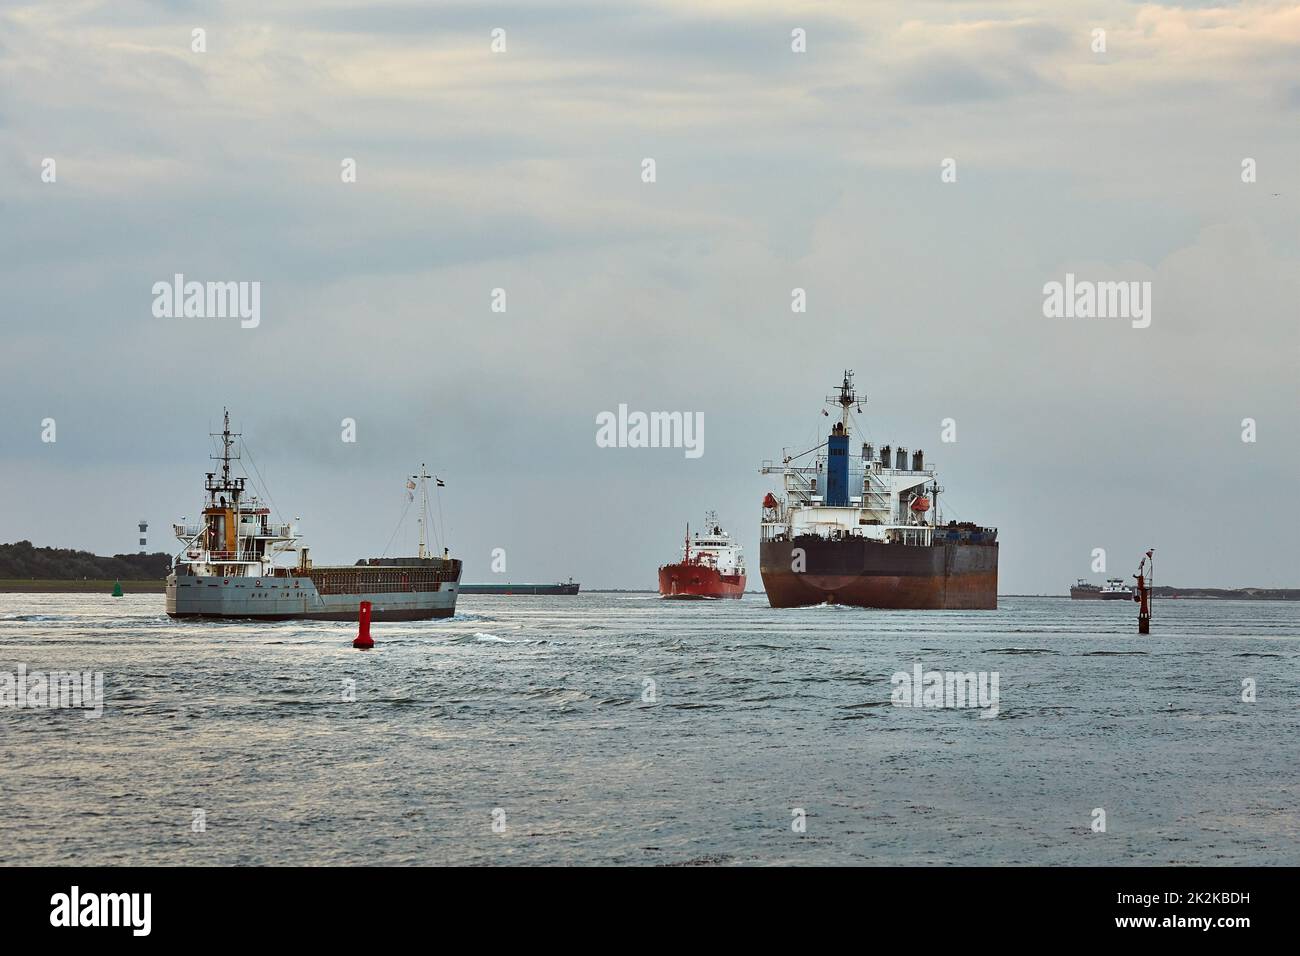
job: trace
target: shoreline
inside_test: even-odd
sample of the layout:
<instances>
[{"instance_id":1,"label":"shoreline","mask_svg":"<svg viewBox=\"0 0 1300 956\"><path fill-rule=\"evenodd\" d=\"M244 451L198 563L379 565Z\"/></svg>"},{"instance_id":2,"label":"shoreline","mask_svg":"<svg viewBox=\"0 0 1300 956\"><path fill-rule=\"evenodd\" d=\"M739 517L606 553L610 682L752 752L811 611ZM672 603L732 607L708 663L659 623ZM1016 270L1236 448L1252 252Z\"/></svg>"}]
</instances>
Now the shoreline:
<instances>
[{"instance_id":1,"label":"shoreline","mask_svg":"<svg viewBox=\"0 0 1300 956\"><path fill-rule=\"evenodd\" d=\"M110 595L117 580L89 579L68 580L48 579L0 579L0 593L101 593ZM141 593L165 593L165 580L148 579L146 580L124 580L120 582L124 594Z\"/></svg>"}]
</instances>

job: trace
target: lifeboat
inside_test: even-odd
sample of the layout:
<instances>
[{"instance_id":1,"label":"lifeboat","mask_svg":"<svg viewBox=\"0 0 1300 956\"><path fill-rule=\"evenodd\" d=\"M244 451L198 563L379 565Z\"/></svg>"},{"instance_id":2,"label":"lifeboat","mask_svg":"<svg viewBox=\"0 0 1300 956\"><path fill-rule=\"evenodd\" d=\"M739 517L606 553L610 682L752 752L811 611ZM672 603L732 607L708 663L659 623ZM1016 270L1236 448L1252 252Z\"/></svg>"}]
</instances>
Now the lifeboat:
<instances>
[{"instance_id":1,"label":"lifeboat","mask_svg":"<svg viewBox=\"0 0 1300 956\"><path fill-rule=\"evenodd\" d=\"M774 509L779 507L779 503L772 493L768 492L763 501L763 508Z\"/></svg>"},{"instance_id":2,"label":"lifeboat","mask_svg":"<svg viewBox=\"0 0 1300 956\"><path fill-rule=\"evenodd\" d=\"M928 512L930 508L930 499L926 496L919 496L912 501L910 507L911 511L918 514Z\"/></svg>"}]
</instances>

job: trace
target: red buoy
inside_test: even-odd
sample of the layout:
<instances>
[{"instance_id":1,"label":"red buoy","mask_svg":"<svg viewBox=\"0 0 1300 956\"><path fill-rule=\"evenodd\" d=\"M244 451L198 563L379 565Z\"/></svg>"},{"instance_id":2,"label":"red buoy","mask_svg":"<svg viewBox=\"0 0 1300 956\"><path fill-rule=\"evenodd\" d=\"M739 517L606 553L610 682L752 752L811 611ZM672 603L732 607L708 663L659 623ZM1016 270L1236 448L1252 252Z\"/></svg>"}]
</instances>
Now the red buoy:
<instances>
[{"instance_id":1,"label":"red buoy","mask_svg":"<svg viewBox=\"0 0 1300 956\"><path fill-rule=\"evenodd\" d=\"M374 642L370 635L370 625L372 605L371 601L361 601L359 609L359 633L353 644L354 648L361 649L370 649L374 647Z\"/></svg>"}]
</instances>

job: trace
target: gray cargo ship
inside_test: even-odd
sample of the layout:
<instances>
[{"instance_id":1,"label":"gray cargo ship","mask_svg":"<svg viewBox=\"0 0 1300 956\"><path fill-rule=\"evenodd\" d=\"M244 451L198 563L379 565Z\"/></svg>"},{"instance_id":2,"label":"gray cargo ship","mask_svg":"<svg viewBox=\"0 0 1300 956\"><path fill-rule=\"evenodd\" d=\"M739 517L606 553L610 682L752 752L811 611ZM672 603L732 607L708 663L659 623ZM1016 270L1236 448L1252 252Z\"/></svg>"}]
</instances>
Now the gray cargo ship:
<instances>
[{"instance_id":1,"label":"gray cargo ship","mask_svg":"<svg viewBox=\"0 0 1300 956\"><path fill-rule=\"evenodd\" d=\"M566 595L570 596L579 594L580 584L570 578L568 582L560 582L552 584L528 583L513 584L509 583L501 584L461 584L460 589L461 594L535 595L547 596Z\"/></svg>"},{"instance_id":2,"label":"gray cargo ship","mask_svg":"<svg viewBox=\"0 0 1300 956\"><path fill-rule=\"evenodd\" d=\"M462 564L445 550L441 558L426 553L427 475L423 469L407 483L412 490L421 482L422 508L418 557L362 559L354 565L313 567L308 548L297 545L300 537L296 524L272 521L270 509L245 490L245 478L231 475L231 463L241 457L232 451L238 434L230 432L229 412L225 412L222 439L221 471L206 474L206 502L199 525L174 524L175 535L184 544L166 581L166 612L173 618L235 618L269 620L356 620L361 601L371 601L373 621L420 620L454 615Z\"/></svg>"}]
</instances>

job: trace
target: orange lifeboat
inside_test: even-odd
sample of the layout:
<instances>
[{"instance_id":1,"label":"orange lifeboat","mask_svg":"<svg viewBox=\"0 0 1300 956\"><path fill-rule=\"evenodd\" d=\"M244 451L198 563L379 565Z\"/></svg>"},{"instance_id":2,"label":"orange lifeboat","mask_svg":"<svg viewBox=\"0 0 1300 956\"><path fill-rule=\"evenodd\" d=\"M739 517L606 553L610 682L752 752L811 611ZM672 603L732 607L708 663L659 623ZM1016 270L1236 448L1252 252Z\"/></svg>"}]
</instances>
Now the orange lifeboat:
<instances>
[{"instance_id":1,"label":"orange lifeboat","mask_svg":"<svg viewBox=\"0 0 1300 956\"><path fill-rule=\"evenodd\" d=\"M921 496L914 499L910 506L911 511L918 513L926 513L930 508L930 499L925 496Z\"/></svg>"},{"instance_id":2,"label":"orange lifeboat","mask_svg":"<svg viewBox=\"0 0 1300 956\"><path fill-rule=\"evenodd\" d=\"M763 508L773 509L778 507L779 503L772 493L768 492L763 501Z\"/></svg>"}]
</instances>

